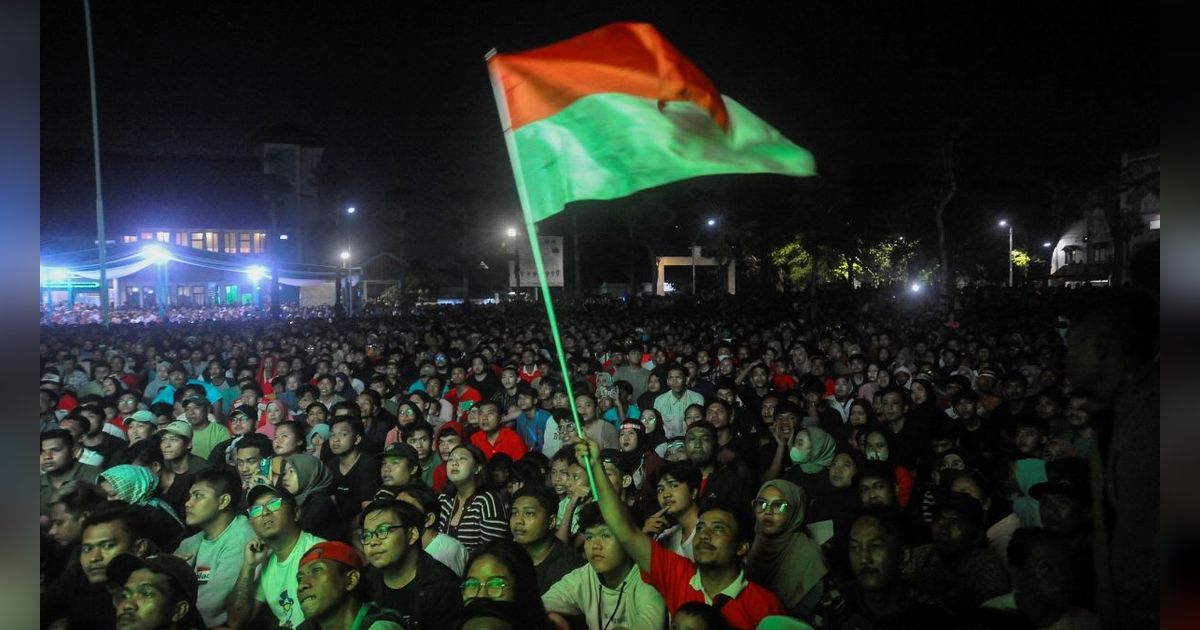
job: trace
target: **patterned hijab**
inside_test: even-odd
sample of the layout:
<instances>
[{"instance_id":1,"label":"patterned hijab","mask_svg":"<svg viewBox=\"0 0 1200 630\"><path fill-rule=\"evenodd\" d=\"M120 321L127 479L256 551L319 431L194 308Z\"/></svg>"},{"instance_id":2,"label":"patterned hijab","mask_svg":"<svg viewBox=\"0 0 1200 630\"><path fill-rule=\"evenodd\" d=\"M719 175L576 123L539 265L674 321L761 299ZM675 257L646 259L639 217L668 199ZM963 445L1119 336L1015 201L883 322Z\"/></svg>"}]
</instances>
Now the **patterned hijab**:
<instances>
[{"instance_id":1,"label":"patterned hijab","mask_svg":"<svg viewBox=\"0 0 1200 630\"><path fill-rule=\"evenodd\" d=\"M97 481L107 481L116 493L116 499L127 502L132 505L155 507L163 510L178 522L182 522L168 503L153 495L159 484L157 476L151 471L145 467L127 464L122 464L107 469L99 476Z\"/></svg>"}]
</instances>

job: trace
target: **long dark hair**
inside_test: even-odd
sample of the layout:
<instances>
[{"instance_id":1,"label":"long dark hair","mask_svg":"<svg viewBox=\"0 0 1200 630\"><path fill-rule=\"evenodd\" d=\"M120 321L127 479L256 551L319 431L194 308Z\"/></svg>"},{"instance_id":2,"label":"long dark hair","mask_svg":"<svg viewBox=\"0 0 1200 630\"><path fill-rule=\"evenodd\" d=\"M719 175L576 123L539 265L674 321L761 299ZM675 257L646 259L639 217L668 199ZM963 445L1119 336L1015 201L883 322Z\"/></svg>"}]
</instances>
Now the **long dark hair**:
<instances>
[{"instance_id":1,"label":"long dark hair","mask_svg":"<svg viewBox=\"0 0 1200 630\"><path fill-rule=\"evenodd\" d=\"M483 558L490 556L502 564L510 571L513 578L514 600L511 612L514 618L510 620L517 628L550 628L546 611L540 596L536 570L531 557L523 546L510 540L495 540L477 547L472 554L464 572L464 576L469 573L472 566Z\"/></svg>"}]
</instances>

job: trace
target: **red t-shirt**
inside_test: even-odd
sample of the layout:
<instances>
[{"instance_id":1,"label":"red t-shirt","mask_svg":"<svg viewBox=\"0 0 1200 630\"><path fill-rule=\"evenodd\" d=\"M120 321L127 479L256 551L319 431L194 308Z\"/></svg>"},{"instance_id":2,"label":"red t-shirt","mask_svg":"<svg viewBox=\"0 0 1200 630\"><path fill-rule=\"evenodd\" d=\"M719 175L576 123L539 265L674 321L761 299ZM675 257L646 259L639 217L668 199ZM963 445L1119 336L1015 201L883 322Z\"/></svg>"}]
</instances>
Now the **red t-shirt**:
<instances>
[{"instance_id":1,"label":"red t-shirt","mask_svg":"<svg viewBox=\"0 0 1200 630\"><path fill-rule=\"evenodd\" d=\"M697 572L695 565L688 559L666 549L656 542L651 540L651 573L641 572L642 580L652 586L662 595L668 610L673 616L680 606L690 601L705 602L705 593L692 587L691 581ZM721 614L732 627L744 630L754 630L760 622L765 616L786 614L778 597L769 590L753 582L746 581L744 588L735 596L720 607Z\"/></svg>"},{"instance_id":2,"label":"red t-shirt","mask_svg":"<svg viewBox=\"0 0 1200 630\"><path fill-rule=\"evenodd\" d=\"M514 430L501 426L495 444L489 442L486 433L482 430L472 434L469 441L483 452L486 458L490 460L495 453L505 453L515 462L523 457L527 453L527 448L520 436Z\"/></svg>"},{"instance_id":3,"label":"red t-shirt","mask_svg":"<svg viewBox=\"0 0 1200 630\"><path fill-rule=\"evenodd\" d=\"M457 391L457 387L452 386L443 398L449 402L453 409L453 420L460 420L465 416L461 408L461 403L465 401L472 401L475 405L482 401L480 391L468 385L460 395Z\"/></svg>"}]
</instances>

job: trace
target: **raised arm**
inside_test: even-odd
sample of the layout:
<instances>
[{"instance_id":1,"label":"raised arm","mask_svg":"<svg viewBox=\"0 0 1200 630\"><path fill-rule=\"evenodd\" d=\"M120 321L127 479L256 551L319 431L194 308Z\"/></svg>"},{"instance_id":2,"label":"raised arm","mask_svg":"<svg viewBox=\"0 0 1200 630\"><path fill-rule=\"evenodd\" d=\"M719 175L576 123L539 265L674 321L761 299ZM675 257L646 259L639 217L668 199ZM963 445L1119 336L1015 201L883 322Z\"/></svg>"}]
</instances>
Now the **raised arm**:
<instances>
[{"instance_id":1,"label":"raised arm","mask_svg":"<svg viewBox=\"0 0 1200 630\"><path fill-rule=\"evenodd\" d=\"M582 463L586 456L595 481L597 495L596 499L603 517L610 531L642 571L650 573L651 539L646 534L639 530L615 490L608 481L599 458L599 447L585 436L578 441L575 446L577 460Z\"/></svg>"}]
</instances>

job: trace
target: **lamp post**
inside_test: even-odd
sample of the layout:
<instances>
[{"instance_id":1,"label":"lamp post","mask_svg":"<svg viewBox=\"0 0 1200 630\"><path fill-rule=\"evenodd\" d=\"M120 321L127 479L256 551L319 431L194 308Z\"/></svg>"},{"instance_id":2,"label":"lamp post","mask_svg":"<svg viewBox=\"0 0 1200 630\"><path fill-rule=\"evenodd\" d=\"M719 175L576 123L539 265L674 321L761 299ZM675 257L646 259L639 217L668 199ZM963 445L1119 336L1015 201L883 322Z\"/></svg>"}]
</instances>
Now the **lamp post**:
<instances>
[{"instance_id":1,"label":"lamp post","mask_svg":"<svg viewBox=\"0 0 1200 630\"><path fill-rule=\"evenodd\" d=\"M716 219L710 217L696 232L692 238L691 247L691 291L692 295L696 295L696 252L697 246L696 242L702 230L706 227L712 227L716 225Z\"/></svg>"},{"instance_id":2,"label":"lamp post","mask_svg":"<svg viewBox=\"0 0 1200 630\"><path fill-rule=\"evenodd\" d=\"M348 250L340 253L340 257L343 263L343 268L345 270L345 297L348 314L353 315L353 301L351 293L351 282L349 262L351 254Z\"/></svg>"},{"instance_id":3,"label":"lamp post","mask_svg":"<svg viewBox=\"0 0 1200 630\"><path fill-rule=\"evenodd\" d=\"M1006 220L1002 220L998 222L1000 227L1006 227L1008 232L1008 284L1009 288L1013 288L1013 225Z\"/></svg>"},{"instance_id":4,"label":"lamp post","mask_svg":"<svg viewBox=\"0 0 1200 630\"><path fill-rule=\"evenodd\" d=\"M518 230L514 227L508 227L505 232L507 241L510 245L510 254L512 258L514 274L513 288L518 297L521 297L520 274L518 247L516 239L518 235Z\"/></svg>"}]
</instances>

